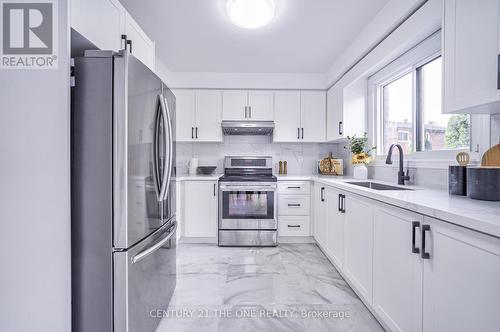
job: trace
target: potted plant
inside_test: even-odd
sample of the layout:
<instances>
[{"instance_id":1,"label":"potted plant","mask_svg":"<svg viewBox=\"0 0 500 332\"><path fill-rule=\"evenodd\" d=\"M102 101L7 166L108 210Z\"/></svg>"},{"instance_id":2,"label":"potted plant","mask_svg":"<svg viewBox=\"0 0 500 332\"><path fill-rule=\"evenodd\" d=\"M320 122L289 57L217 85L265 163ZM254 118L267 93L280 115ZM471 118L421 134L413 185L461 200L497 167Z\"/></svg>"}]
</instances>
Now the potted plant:
<instances>
[{"instance_id":1,"label":"potted plant","mask_svg":"<svg viewBox=\"0 0 500 332\"><path fill-rule=\"evenodd\" d=\"M349 147L353 155L351 161L354 167L353 172L353 177L356 179L368 179L368 171L366 166L372 159L371 153L376 147L367 148L366 146L368 139L366 131L362 137L357 137L354 135L351 137L347 137L349 143Z\"/></svg>"}]
</instances>

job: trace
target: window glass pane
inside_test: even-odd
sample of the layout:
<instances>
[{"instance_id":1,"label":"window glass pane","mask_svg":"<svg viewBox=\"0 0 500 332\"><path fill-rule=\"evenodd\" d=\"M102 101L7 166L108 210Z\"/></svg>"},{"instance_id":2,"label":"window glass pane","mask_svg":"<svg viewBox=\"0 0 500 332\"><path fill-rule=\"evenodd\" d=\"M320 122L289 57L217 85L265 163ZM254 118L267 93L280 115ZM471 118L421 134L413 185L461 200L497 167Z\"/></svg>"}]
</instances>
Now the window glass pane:
<instances>
[{"instance_id":1,"label":"window glass pane","mask_svg":"<svg viewBox=\"0 0 500 332\"><path fill-rule=\"evenodd\" d=\"M378 153L386 154L391 144L396 143L401 145L405 154L412 152L413 146L413 86L413 73L409 73L383 87L383 150Z\"/></svg>"},{"instance_id":2,"label":"window glass pane","mask_svg":"<svg viewBox=\"0 0 500 332\"><path fill-rule=\"evenodd\" d=\"M455 115L441 114L442 108L442 59L440 57L421 67L420 66L421 78L421 92L422 100L421 100L423 128L422 143L422 149L428 151L437 150L465 148L469 148L470 132L470 121L468 115L459 114Z\"/></svg>"}]
</instances>

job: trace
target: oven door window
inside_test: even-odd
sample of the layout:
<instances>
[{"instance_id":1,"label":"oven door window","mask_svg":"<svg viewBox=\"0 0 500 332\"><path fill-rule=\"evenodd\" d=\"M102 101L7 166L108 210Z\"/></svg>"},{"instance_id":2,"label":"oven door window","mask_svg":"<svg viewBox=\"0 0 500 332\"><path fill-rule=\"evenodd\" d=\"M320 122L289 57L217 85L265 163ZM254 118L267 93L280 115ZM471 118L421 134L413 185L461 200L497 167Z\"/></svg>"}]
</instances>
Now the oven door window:
<instances>
[{"instance_id":1,"label":"oven door window","mask_svg":"<svg viewBox=\"0 0 500 332\"><path fill-rule=\"evenodd\" d=\"M274 219L274 192L268 191L225 191L223 194L223 219Z\"/></svg>"}]
</instances>

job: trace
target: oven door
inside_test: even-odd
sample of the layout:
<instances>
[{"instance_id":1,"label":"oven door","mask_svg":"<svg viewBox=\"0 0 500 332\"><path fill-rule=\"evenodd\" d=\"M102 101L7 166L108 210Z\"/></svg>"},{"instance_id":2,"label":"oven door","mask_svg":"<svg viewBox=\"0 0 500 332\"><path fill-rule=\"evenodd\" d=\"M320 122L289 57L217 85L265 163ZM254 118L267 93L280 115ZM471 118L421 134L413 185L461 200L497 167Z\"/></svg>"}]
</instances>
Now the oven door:
<instances>
[{"instance_id":1,"label":"oven door","mask_svg":"<svg viewBox=\"0 0 500 332\"><path fill-rule=\"evenodd\" d=\"M250 230L254 229L265 230L276 230L277 226L275 202L276 202L276 183L228 183L230 184L220 183L219 208L219 229L227 230L244 229Z\"/></svg>"}]
</instances>

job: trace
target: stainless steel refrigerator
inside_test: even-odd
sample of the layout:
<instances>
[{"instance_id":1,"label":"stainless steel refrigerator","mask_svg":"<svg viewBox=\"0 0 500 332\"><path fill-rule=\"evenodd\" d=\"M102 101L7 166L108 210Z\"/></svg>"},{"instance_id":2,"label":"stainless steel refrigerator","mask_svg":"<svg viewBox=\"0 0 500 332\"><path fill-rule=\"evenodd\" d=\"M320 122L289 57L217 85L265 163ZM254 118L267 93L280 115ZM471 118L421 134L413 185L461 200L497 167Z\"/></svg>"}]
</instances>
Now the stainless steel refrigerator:
<instances>
[{"instance_id":1,"label":"stainless steel refrigerator","mask_svg":"<svg viewBox=\"0 0 500 332\"><path fill-rule=\"evenodd\" d=\"M75 86L72 90L72 166L71 170L72 202L72 319L73 331L153 331L159 322L154 311L166 309L175 287L176 279L175 150L175 96L154 73L128 52L86 51L83 57L75 58L74 72Z\"/></svg>"}]
</instances>

